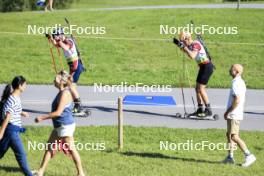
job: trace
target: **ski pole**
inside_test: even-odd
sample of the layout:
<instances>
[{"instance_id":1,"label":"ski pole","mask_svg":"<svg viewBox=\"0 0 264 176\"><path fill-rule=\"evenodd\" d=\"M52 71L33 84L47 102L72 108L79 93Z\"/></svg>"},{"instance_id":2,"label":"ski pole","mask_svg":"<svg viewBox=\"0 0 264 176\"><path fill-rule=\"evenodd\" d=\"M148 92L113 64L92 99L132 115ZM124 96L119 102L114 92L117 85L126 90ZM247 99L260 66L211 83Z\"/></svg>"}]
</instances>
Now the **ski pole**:
<instances>
[{"instance_id":1,"label":"ski pole","mask_svg":"<svg viewBox=\"0 0 264 176\"><path fill-rule=\"evenodd\" d=\"M59 57L60 62L62 70L64 70L63 62L60 50L57 46L56 49L57 47L57 50Z\"/></svg>"},{"instance_id":2,"label":"ski pole","mask_svg":"<svg viewBox=\"0 0 264 176\"><path fill-rule=\"evenodd\" d=\"M185 79L185 74L184 69L185 61L183 56L181 53L182 59L182 67L183 71L182 69L182 74L180 78L181 89L183 102L184 110L184 118L187 114L186 106L185 95L184 90L183 85L184 87L183 82L184 77Z\"/></svg>"},{"instance_id":3,"label":"ski pole","mask_svg":"<svg viewBox=\"0 0 264 176\"><path fill-rule=\"evenodd\" d=\"M51 57L53 68L56 74L58 73L56 65L54 56L52 46L51 40L49 38L49 34L46 34L46 36L48 39L48 43Z\"/></svg>"},{"instance_id":4,"label":"ski pole","mask_svg":"<svg viewBox=\"0 0 264 176\"><path fill-rule=\"evenodd\" d=\"M186 72L188 81L189 83L189 85L191 96L194 109L194 112L196 110L194 98L192 91L192 88L190 80L189 73L188 64L186 64L185 67Z\"/></svg>"}]
</instances>

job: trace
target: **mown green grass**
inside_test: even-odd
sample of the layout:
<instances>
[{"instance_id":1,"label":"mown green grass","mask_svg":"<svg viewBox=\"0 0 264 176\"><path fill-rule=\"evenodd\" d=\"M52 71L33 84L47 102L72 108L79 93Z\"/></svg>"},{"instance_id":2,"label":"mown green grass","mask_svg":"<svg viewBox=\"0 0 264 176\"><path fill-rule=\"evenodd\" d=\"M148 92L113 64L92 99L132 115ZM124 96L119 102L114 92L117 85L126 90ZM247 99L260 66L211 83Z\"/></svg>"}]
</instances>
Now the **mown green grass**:
<instances>
[{"instance_id":1,"label":"mown green grass","mask_svg":"<svg viewBox=\"0 0 264 176\"><path fill-rule=\"evenodd\" d=\"M136 38L147 39L171 39L174 35L161 35L159 29L161 24L172 26L186 26L192 18L198 24L207 24L211 26L238 26L238 35L205 35L204 37L212 56L217 69L209 83L209 87L229 87L230 81L231 80L228 74L229 67L234 63L242 63L245 67L244 77L249 88L264 88L264 63L262 60L264 52L263 46L255 45L254 43L263 43L264 39L263 28L264 30L263 15L263 10L251 9L243 9L239 11L231 9L194 9L190 10L182 9L163 9L161 10L106 11L96 11L92 12L82 11L66 11L50 13L34 13L30 12L20 13L12 13L0 14L0 35L1 49L0 47L1 59L0 82L7 82L11 80L14 75L21 74L25 76L30 83L45 84L51 84L54 76L51 64L51 58L47 41L44 36L26 35L5 34L1 32L12 32L27 33L27 25L50 26L57 24L64 24L64 17L67 17L74 24L81 26L106 26L106 34L102 36L98 35L82 36L87 38L78 38L78 43L82 53L88 71L81 76L80 83L90 85L94 83L113 84L119 84L124 81L130 84L140 83L149 84L167 84L175 86L180 86L180 75L183 71L182 66L182 60L186 59L191 81L194 85L198 68L195 63L182 54L172 43L164 41L150 41L102 39L89 38L90 37ZM238 44L240 43L252 43L254 45ZM227 43L238 43L233 45ZM58 53L54 50L55 55ZM185 84L187 87L188 80Z\"/></svg>"},{"instance_id":2,"label":"mown green grass","mask_svg":"<svg viewBox=\"0 0 264 176\"><path fill-rule=\"evenodd\" d=\"M233 175L246 176L250 175L259 176L263 176L264 153L263 155L264 145L263 140L264 132L250 132L242 131L241 135L248 145L249 149L256 155L257 159L256 163L248 168L242 168L237 165L224 165L219 163L226 155L226 151L209 150L197 151L192 150L188 151L180 150L160 150L160 141L168 141L172 143L183 143L190 139L195 143L206 141L213 143L225 142L225 130L210 129L206 130L177 129L163 128L155 128L135 127L125 126L124 148L121 152L117 150L117 127L78 127L75 136L75 140L81 143L105 143L106 149L103 151L88 151L84 150L80 151L81 158L86 172L93 176L126 175L134 175L177 176L183 175L187 176L196 175L212 176L216 175L218 176ZM30 167L34 169L38 168L44 153L43 151L32 151L27 149L28 141L45 142L48 138L51 131L51 127L29 127L26 134L21 135L24 145L26 149ZM47 176L56 175L64 176L75 175L76 171L72 160L71 160L59 152L49 163L46 174ZM7 175L12 176L21 175L21 173L15 172L9 172L8 169L15 170L18 166L16 162L12 151L10 150L0 162L0 175ZM243 163L243 153L239 150L235 152L235 157L237 164Z\"/></svg>"}]
</instances>

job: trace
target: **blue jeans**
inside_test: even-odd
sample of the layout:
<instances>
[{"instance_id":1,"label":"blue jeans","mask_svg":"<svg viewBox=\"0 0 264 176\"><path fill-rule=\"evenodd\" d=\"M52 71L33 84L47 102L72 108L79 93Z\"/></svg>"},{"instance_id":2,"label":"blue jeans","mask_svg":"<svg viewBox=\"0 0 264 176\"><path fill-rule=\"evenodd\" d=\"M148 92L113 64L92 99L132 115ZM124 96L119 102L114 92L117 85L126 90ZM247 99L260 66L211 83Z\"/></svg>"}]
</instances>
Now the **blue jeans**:
<instances>
[{"instance_id":1,"label":"blue jeans","mask_svg":"<svg viewBox=\"0 0 264 176\"><path fill-rule=\"evenodd\" d=\"M26 154L24 150L23 144L22 142L18 131L14 131L6 130L4 136L0 142L0 159L3 157L10 147L13 151L15 155L17 161L21 169L25 176L33 176L28 166L27 161Z\"/></svg>"}]
</instances>

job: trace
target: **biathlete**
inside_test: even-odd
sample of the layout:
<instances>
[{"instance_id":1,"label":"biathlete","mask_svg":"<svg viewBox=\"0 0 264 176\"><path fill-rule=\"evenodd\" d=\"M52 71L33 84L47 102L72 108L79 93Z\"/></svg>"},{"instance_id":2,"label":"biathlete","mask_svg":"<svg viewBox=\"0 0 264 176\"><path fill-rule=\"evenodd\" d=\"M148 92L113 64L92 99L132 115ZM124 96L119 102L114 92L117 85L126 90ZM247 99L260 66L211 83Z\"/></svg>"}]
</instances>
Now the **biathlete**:
<instances>
[{"instance_id":1,"label":"biathlete","mask_svg":"<svg viewBox=\"0 0 264 176\"><path fill-rule=\"evenodd\" d=\"M86 71L85 70L84 66L83 66L81 58L78 55L77 47L74 40L65 36L62 28L57 28L59 29L54 30L51 37L49 34L45 35L49 38L48 39L52 41L53 45L56 47L62 48L63 52L68 64L69 68L70 75L72 76L72 81L73 83L71 87L71 91L74 99L74 104L73 112L75 115L78 114L82 114L89 111L86 110L85 112L83 108L82 108L80 96L77 90L77 83L82 72Z\"/></svg>"},{"instance_id":2,"label":"biathlete","mask_svg":"<svg viewBox=\"0 0 264 176\"><path fill-rule=\"evenodd\" d=\"M211 116L213 113L210 105L208 96L206 92L206 87L212 74L213 74L214 68L214 67L211 61L207 55L205 49L201 43L197 40L193 40L191 34L188 32L181 32L179 36L179 40L175 38L173 42L185 53L191 58L191 59L196 61L199 67L199 70L198 75L196 81L196 92L198 108L197 111L190 115L194 115L200 117ZM205 109L204 107L205 104Z\"/></svg>"}]
</instances>

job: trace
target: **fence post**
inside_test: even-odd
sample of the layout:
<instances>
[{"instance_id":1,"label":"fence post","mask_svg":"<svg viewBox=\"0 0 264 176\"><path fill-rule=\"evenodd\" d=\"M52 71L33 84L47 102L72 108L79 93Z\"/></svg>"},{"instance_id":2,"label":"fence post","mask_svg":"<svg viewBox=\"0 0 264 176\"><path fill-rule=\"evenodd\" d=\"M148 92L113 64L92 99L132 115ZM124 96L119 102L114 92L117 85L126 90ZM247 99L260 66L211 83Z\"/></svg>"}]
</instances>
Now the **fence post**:
<instances>
[{"instance_id":1,"label":"fence post","mask_svg":"<svg viewBox=\"0 0 264 176\"><path fill-rule=\"evenodd\" d=\"M237 3L237 10L239 10L240 6L240 0L238 0Z\"/></svg>"},{"instance_id":2,"label":"fence post","mask_svg":"<svg viewBox=\"0 0 264 176\"><path fill-rule=\"evenodd\" d=\"M120 97L118 99L118 148L119 150L123 149L123 99L124 98Z\"/></svg>"}]
</instances>

